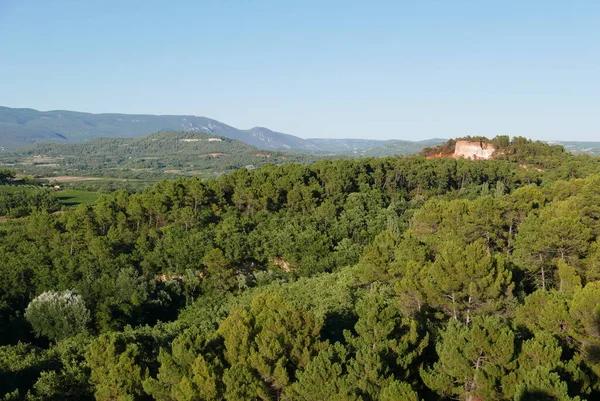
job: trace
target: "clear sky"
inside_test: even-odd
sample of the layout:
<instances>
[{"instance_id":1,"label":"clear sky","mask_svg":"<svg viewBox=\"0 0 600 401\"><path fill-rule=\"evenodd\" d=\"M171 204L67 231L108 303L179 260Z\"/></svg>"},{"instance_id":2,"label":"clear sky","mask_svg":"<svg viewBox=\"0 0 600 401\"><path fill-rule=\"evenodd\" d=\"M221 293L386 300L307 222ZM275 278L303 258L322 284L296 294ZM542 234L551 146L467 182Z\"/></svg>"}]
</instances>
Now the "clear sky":
<instances>
[{"instance_id":1,"label":"clear sky","mask_svg":"<svg viewBox=\"0 0 600 401\"><path fill-rule=\"evenodd\" d=\"M600 140L600 1L552 0L335 1L321 0L143 0L0 0L0 105L44 110L63 109L81 111L162 114L189 114L210 117L240 128L263 126L302 137L348 137L414 139L499 134L520 135L537 139Z\"/></svg>"}]
</instances>

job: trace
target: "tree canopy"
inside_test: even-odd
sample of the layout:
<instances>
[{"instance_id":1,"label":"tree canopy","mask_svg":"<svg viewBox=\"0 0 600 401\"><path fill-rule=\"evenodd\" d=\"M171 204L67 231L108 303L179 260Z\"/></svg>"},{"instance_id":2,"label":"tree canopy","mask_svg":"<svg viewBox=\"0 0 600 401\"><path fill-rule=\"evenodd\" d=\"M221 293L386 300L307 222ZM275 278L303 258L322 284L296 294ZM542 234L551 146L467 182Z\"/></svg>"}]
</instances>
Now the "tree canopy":
<instances>
[{"instance_id":1,"label":"tree canopy","mask_svg":"<svg viewBox=\"0 0 600 401\"><path fill-rule=\"evenodd\" d=\"M0 223L0 397L9 400L358 400L595 400L600 394L600 160L571 154L519 139L501 145L512 150L503 159L482 161L413 157L322 161L309 165L267 165L255 170L240 169L213 179L183 178L161 181L138 194L122 190L102 194L93 205L81 205L56 213L46 207L33 207L27 216ZM536 155L535 168L523 168L523 160Z\"/></svg>"}]
</instances>

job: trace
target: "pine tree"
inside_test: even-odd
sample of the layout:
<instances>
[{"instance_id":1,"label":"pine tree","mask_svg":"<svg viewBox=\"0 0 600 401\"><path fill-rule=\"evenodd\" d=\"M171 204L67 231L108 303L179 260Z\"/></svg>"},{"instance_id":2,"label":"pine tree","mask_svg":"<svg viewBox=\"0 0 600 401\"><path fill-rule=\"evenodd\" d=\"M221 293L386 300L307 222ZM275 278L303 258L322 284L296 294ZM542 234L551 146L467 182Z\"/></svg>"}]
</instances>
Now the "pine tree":
<instances>
[{"instance_id":1,"label":"pine tree","mask_svg":"<svg viewBox=\"0 0 600 401\"><path fill-rule=\"evenodd\" d=\"M148 378L142 383L146 392L151 395L158 401L208 401L221 399L223 392L221 379L223 372L223 368L219 353L221 347L217 339L205 339L198 328L192 327L181 334L172 343L171 350L161 349L159 355L158 360L160 367L156 378Z\"/></svg>"},{"instance_id":2,"label":"pine tree","mask_svg":"<svg viewBox=\"0 0 600 401\"><path fill-rule=\"evenodd\" d=\"M385 287L374 287L356 306L358 320L355 326L355 336L346 331L345 335L350 348L354 353L353 358L348 362L351 381L356 384L366 399L377 399L382 389L387 387L395 380L413 380L412 373L429 342L428 334L424 334L415 320L401 316L399 309L394 305L391 291Z\"/></svg>"},{"instance_id":3,"label":"pine tree","mask_svg":"<svg viewBox=\"0 0 600 401\"><path fill-rule=\"evenodd\" d=\"M323 350L310 361L306 368L297 372L297 381L292 384L286 392L283 398L296 401L312 401L316 400L329 401L358 401L359 397L356 394L356 384L351 381L347 373L348 356L348 352L341 343L336 343Z\"/></svg>"},{"instance_id":4,"label":"pine tree","mask_svg":"<svg viewBox=\"0 0 600 401\"><path fill-rule=\"evenodd\" d=\"M279 295L262 293L253 298L249 309L235 309L219 328L219 333L223 337L225 346L225 356L231 367L224 377L227 387L226 399L235 400L260 396L266 399L276 398L295 380L296 370L307 366L311 359L319 350L321 346L318 337L322 324L322 320L303 310L294 306Z\"/></svg>"},{"instance_id":5,"label":"pine tree","mask_svg":"<svg viewBox=\"0 0 600 401\"><path fill-rule=\"evenodd\" d=\"M489 400L503 400L502 379L514 366L514 333L498 317L475 317L469 325L454 320L450 321L436 348L439 360L435 363L431 369L421 369L421 376L426 385L443 397L455 396L464 401Z\"/></svg>"},{"instance_id":6,"label":"pine tree","mask_svg":"<svg viewBox=\"0 0 600 401\"><path fill-rule=\"evenodd\" d=\"M505 310L511 301L513 285L511 272L505 267L503 259L500 255L490 255L484 242L478 241L464 247L458 242L447 242L440 246L440 250L427 272L422 272L428 277L425 283L425 288L430 305L442 311L451 318L469 323L474 316L488 314Z\"/></svg>"},{"instance_id":7,"label":"pine tree","mask_svg":"<svg viewBox=\"0 0 600 401\"><path fill-rule=\"evenodd\" d=\"M94 385L96 401L130 401L141 400L145 394L142 384L147 375L139 362L142 355L139 345L122 333L110 333L99 337L91 343L86 354L86 358L91 370L90 384Z\"/></svg>"}]
</instances>

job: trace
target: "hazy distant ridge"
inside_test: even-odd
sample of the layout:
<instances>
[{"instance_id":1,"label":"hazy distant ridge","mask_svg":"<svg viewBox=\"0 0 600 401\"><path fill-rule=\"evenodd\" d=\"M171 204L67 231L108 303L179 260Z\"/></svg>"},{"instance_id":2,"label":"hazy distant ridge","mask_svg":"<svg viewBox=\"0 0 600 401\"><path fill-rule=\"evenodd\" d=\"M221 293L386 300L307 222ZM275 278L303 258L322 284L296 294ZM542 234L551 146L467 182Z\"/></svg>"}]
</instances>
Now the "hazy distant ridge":
<instances>
[{"instance_id":1,"label":"hazy distant ridge","mask_svg":"<svg viewBox=\"0 0 600 401\"><path fill-rule=\"evenodd\" d=\"M205 132L238 140L263 149L283 149L295 147L302 148L303 139L262 128L253 128L249 130L240 130L218 121L204 117L193 116L118 114L96 114L68 111L53 111L43 112L31 109L17 109L0 107L0 147L14 149L40 142L63 143L77 143L101 137L121 138L145 136L151 133L170 130L200 132Z\"/></svg>"},{"instance_id":2,"label":"hazy distant ridge","mask_svg":"<svg viewBox=\"0 0 600 401\"><path fill-rule=\"evenodd\" d=\"M370 157L415 154L425 147L436 145L446 140L437 138L423 141L356 139L301 138L262 127L241 130L210 118L188 115L154 115L109 113L105 114L97 114L60 110L43 112L32 109L23 109L0 107L0 151L14 150L37 143L59 143L66 144L79 143L102 137L111 138L128 138L145 136L155 132L168 131L203 132L237 140L261 149L274 150L292 150L300 152L323 154L343 154L356 157L361 156ZM553 141L574 153L600 154L600 142L569 142Z\"/></svg>"},{"instance_id":3,"label":"hazy distant ridge","mask_svg":"<svg viewBox=\"0 0 600 401\"><path fill-rule=\"evenodd\" d=\"M351 139L304 139L291 135L274 131L263 127L255 127L244 131L210 118L187 115L153 115L131 114L96 114L61 110L44 112L31 109L21 109L0 107L0 148L11 150L42 142L57 143L78 143L101 137L116 138L124 138L145 136L155 132L166 131L204 132L238 140L261 149L282 150L293 150L314 153L351 153L356 150L373 148L393 143L393 140ZM420 150L422 146L409 141L411 152Z\"/></svg>"}]
</instances>

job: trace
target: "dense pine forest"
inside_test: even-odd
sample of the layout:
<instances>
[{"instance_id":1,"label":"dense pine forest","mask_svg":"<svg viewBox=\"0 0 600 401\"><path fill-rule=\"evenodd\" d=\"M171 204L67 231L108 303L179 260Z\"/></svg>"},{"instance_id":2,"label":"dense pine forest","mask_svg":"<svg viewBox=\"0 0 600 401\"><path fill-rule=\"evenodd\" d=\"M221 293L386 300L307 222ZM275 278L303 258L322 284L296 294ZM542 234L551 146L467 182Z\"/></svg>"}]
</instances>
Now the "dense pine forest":
<instances>
[{"instance_id":1,"label":"dense pine forest","mask_svg":"<svg viewBox=\"0 0 600 401\"><path fill-rule=\"evenodd\" d=\"M255 170L240 169L213 179L185 178L161 181L141 194L123 190L101 195L94 204L57 212L55 203L33 202L29 216L0 223L0 400L196 401L207 400L389 401L396 400L600 400L600 158L572 155L561 148L519 138L498 137L492 141L499 149L494 160L472 160L418 156L319 161L313 164L269 164Z\"/></svg>"}]
</instances>

